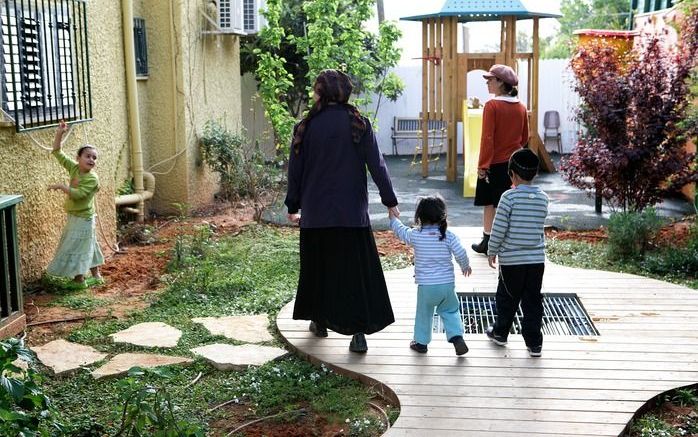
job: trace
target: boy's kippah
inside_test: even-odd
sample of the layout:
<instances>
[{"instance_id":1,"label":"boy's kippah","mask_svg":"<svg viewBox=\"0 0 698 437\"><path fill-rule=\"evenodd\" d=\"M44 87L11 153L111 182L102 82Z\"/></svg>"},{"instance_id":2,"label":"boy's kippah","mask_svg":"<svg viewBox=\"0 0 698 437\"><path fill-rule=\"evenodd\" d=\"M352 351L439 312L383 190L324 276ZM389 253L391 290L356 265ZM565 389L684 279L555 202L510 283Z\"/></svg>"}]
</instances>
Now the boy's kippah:
<instances>
[{"instance_id":1,"label":"boy's kippah","mask_svg":"<svg viewBox=\"0 0 698 437\"><path fill-rule=\"evenodd\" d=\"M524 148L516 151L511 155L509 163L509 169L513 171L523 178L529 180L533 178L537 172L540 164L540 160L536 154L528 148Z\"/></svg>"}]
</instances>

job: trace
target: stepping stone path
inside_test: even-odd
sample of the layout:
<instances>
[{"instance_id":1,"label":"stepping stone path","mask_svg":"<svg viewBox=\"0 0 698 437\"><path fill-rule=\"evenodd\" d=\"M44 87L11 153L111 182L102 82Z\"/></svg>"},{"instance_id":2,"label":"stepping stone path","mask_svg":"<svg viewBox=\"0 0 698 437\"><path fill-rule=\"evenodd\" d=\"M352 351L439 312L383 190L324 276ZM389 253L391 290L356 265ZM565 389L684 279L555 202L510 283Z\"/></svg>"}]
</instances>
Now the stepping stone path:
<instances>
[{"instance_id":1,"label":"stepping stone path","mask_svg":"<svg viewBox=\"0 0 698 437\"><path fill-rule=\"evenodd\" d=\"M36 353L38 358L43 364L52 369L55 375L61 375L79 368L104 359L108 355L100 352L91 347L78 344L59 339L50 342L45 345L31 348Z\"/></svg>"},{"instance_id":2,"label":"stepping stone path","mask_svg":"<svg viewBox=\"0 0 698 437\"><path fill-rule=\"evenodd\" d=\"M176 347L182 333L180 330L161 322L146 322L137 324L119 332L110 335L115 343L127 343L139 346L152 347Z\"/></svg>"},{"instance_id":3,"label":"stepping stone path","mask_svg":"<svg viewBox=\"0 0 698 437\"><path fill-rule=\"evenodd\" d=\"M130 368L134 367L151 368L175 364L191 363L193 360L184 357L161 355L141 353L125 353L116 355L108 363L93 371L92 375L96 380L105 377L126 374Z\"/></svg>"},{"instance_id":4,"label":"stepping stone path","mask_svg":"<svg viewBox=\"0 0 698 437\"><path fill-rule=\"evenodd\" d=\"M250 365L260 365L287 354L286 349L249 344L238 346L226 344L213 344L191 349L194 354L201 356L219 370L243 369ZM249 316L211 317L193 318L193 322L201 324L214 335L221 335L235 340L254 343L274 340L269 331L269 321L267 313ZM90 347L61 340L55 340L43 346L33 348L40 361L53 370L56 376L104 359L108 354L101 353ZM161 322L147 322L134 325L124 330L110 335L115 343L128 343L133 345L149 347L175 347L183 334L180 330ZM133 367L151 368L176 364L186 364L194 361L185 357L140 353L123 353L115 356L105 364L91 373L95 379L125 374Z\"/></svg>"},{"instance_id":5,"label":"stepping stone path","mask_svg":"<svg viewBox=\"0 0 698 437\"><path fill-rule=\"evenodd\" d=\"M193 322L201 324L213 335L222 335L228 338L245 342L254 343L268 341L272 341L273 337L269 332L269 319L267 314L261 314L257 315L232 316L224 317L210 317L192 318Z\"/></svg>"},{"instance_id":6,"label":"stepping stone path","mask_svg":"<svg viewBox=\"0 0 698 437\"><path fill-rule=\"evenodd\" d=\"M238 346L227 344L212 344L192 349L191 351L209 361L213 366L219 370L227 370L244 369L249 365L262 365L268 361L276 359L289 353L284 349L273 347L249 344Z\"/></svg>"}]
</instances>

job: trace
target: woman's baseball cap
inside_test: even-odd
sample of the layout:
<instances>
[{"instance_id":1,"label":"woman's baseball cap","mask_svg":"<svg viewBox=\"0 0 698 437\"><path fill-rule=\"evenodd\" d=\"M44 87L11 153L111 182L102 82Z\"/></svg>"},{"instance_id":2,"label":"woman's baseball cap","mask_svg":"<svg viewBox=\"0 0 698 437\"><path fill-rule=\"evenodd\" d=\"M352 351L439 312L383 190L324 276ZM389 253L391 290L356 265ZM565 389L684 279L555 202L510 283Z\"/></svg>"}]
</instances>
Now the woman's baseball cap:
<instances>
[{"instance_id":1,"label":"woman's baseball cap","mask_svg":"<svg viewBox=\"0 0 698 437\"><path fill-rule=\"evenodd\" d=\"M507 84L513 86L518 86L518 77L515 71L510 67L505 65L499 64L494 64L489 70L489 72L484 74L483 77L486 78L494 77Z\"/></svg>"}]
</instances>

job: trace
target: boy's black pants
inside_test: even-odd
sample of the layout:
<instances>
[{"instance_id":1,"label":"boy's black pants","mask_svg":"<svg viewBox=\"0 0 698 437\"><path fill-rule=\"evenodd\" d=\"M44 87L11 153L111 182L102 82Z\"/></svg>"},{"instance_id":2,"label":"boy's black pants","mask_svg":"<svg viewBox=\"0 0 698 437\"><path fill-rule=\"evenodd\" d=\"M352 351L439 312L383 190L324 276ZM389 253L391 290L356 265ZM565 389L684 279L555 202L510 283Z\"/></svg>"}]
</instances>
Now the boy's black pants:
<instances>
[{"instance_id":1,"label":"boy's black pants","mask_svg":"<svg viewBox=\"0 0 698 437\"><path fill-rule=\"evenodd\" d=\"M505 265L499 265L499 280L496 295L496 306L498 315L494 327L494 334L506 339L512 326L515 314L520 302L523 314L522 333L525 342L528 347L542 346L543 338L541 331L543 312L543 306L541 290L544 270L544 264Z\"/></svg>"}]
</instances>

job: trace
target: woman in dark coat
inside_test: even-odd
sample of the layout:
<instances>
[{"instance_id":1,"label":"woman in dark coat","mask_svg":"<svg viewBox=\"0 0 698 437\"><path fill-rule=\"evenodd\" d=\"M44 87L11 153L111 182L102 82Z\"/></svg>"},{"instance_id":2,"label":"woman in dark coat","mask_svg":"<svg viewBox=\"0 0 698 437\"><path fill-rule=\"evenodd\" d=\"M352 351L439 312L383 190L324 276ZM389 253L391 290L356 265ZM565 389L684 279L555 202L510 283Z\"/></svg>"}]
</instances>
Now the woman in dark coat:
<instances>
[{"instance_id":1,"label":"woman in dark coat","mask_svg":"<svg viewBox=\"0 0 698 437\"><path fill-rule=\"evenodd\" d=\"M324 70L318 77L314 85L314 103L307 116L295 127L288 168L288 189L285 202L289 221L300 224L300 273L293 318L311 321L310 328L318 337L327 337L327 329L346 335L353 335L349 348L354 352L367 352L367 345L364 335L379 331L395 321L368 216L367 168L378 187L382 203L399 216L398 204L385 163L380 152L369 120L361 115L358 109L348 103L353 87L350 78L338 70Z\"/></svg>"}]
</instances>

